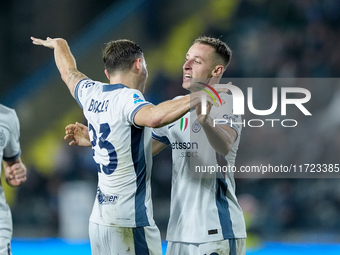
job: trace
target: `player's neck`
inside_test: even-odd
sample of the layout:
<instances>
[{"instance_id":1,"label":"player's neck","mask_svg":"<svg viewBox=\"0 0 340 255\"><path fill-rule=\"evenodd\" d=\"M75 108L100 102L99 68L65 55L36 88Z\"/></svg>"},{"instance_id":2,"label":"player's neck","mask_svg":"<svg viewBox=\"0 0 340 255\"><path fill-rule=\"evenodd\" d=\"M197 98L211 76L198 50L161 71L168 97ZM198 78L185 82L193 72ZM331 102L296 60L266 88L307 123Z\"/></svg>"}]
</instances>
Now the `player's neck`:
<instances>
[{"instance_id":1,"label":"player's neck","mask_svg":"<svg viewBox=\"0 0 340 255\"><path fill-rule=\"evenodd\" d=\"M142 92L142 93L144 92L145 82L141 82L140 76L139 78L138 76L131 74L118 74L114 76L111 76L110 79L110 84L122 84L132 89L136 89Z\"/></svg>"}]
</instances>

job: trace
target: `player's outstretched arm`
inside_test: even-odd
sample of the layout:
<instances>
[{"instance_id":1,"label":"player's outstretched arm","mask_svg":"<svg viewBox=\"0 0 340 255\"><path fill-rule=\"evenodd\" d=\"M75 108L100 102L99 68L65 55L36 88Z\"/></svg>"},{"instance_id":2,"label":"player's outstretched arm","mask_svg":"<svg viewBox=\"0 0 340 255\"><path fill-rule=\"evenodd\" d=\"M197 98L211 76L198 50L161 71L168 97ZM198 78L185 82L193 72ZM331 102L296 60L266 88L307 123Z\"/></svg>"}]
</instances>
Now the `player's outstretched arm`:
<instances>
[{"instance_id":1,"label":"player's outstretched arm","mask_svg":"<svg viewBox=\"0 0 340 255\"><path fill-rule=\"evenodd\" d=\"M27 180L27 171L26 167L21 160L20 156L17 160L10 162L3 161L4 168L5 172L5 178L7 183L11 186L19 186Z\"/></svg>"},{"instance_id":2,"label":"player's outstretched arm","mask_svg":"<svg viewBox=\"0 0 340 255\"><path fill-rule=\"evenodd\" d=\"M135 114L134 119L135 124L141 126L145 126L149 127L156 128L162 127L180 118L190 110L190 98L187 96L177 100L166 101L156 106L154 105L149 105L145 106L141 109Z\"/></svg>"},{"instance_id":3,"label":"player's outstretched arm","mask_svg":"<svg viewBox=\"0 0 340 255\"><path fill-rule=\"evenodd\" d=\"M180 118L192 109L201 104L202 98L202 94L206 92L199 91L175 100L171 100L167 101L161 103L156 106L152 105L148 105L139 110L136 114L134 118L134 123L140 126L145 126L155 128L159 128L171 123L175 121ZM207 102L214 103L210 97L206 98Z\"/></svg>"},{"instance_id":4,"label":"player's outstretched arm","mask_svg":"<svg viewBox=\"0 0 340 255\"><path fill-rule=\"evenodd\" d=\"M71 140L69 143L70 146L76 145L80 146L84 146L88 147L92 146L89 135L88 127L80 123L76 122L75 124L70 124L65 127L65 133L64 140Z\"/></svg>"},{"instance_id":5,"label":"player's outstretched arm","mask_svg":"<svg viewBox=\"0 0 340 255\"><path fill-rule=\"evenodd\" d=\"M65 82L69 89L72 96L75 97L74 92L75 88L79 81L87 77L83 74L77 70L76 62L72 54L68 45L67 41L61 38L55 38L53 39L49 37L45 40L40 39L31 37L33 44L37 45L41 45L49 48L54 49L54 55L56 64L59 71L61 75L62 80Z\"/></svg>"}]
</instances>

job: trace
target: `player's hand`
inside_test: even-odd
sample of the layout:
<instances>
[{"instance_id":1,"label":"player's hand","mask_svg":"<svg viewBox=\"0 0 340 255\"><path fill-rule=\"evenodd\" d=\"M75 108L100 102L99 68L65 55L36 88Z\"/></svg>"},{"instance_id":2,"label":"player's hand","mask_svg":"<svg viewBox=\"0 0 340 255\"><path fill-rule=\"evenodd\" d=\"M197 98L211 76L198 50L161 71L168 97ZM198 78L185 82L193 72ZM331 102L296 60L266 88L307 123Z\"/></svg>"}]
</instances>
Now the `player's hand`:
<instances>
[{"instance_id":1,"label":"player's hand","mask_svg":"<svg viewBox=\"0 0 340 255\"><path fill-rule=\"evenodd\" d=\"M25 182L27 179L27 171L26 166L21 162L19 162L5 168L5 177L8 184L12 186L18 186Z\"/></svg>"},{"instance_id":2,"label":"player's hand","mask_svg":"<svg viewBox=\"0 0 340 255\"><path fill-rule=\"evenodd\" d=\"M198 121L201 125L205 125L211 119L209 116L211 109L213 105L211 102L212 99L210 95L209 96L211 100L209 102L207 99L206 106L206 114L202 114L202 103L197 106L196 107L196 111L198 119ZM226 93L230 90L228 89L223 87L221 88L214 88L214 85L210 86L208 86L208 88L212 88L218 93ZM217 101L221 104L222 102L222 105L226 103L225 102L224 100L219 98L219 100L215 99L215 101ZM215 96L215 94L211 94L214 96ZM231 82L227 83L230 84L231 84ZM204 92L206 93L205 90ZM216 103L215 104L216 106Z\"/></svg>"},{"instance_id":3,"label":"player's hand","mask_svg":"<svg viewBox=\"0 0 340 255\"><path fill-rule=\"evenodd\" d=\"M64 140L72 140L69 143L70 146L76 145L81 146L88 146L86 147L92 146L89 135L88 128L88 127L80 123L76 122L75 124L70 124L65 127L65 133Z\"/></svg>"},{"instance_id":4,"label":"player's hand","mask_svg":"<svg viewBox=\"0 0 340 255\"><path fill-rule=\"evenodd\" d=\"M217 107L220 105L224 104L225 102L219 98L218 93L226 93L230 90L228 88L224 87L215 88L216 85L218 85L219 84L212 85L207 84L199 82L196 84L199 85L195 88L196 92L193 92L190 96L190 101L191 108L193 108L205 102L202 102L203 96L206 98L206 102L216 106ZM227 83L231 85L231 82ZM196 90L199 89L199 91Z\"/></svg>"},{"instance_id":5,"label":"player's hand","mask_svg":"<svg viewBox=\"0 0 340 255\"><path fill-rule=\"evenodd\" d=\"M196 107L196 112L198 119L199 124L201 124L203 126L211 119L209 113L210 115L211 107L212 109L212 104L209 102L207 102L206 105L206 114L202 114L202 106L201 104L197 106Z\"/></svg>"},{"instance_id":6,"label":"player's hand","mask_svg":"<svg viewBox=\"0 0 340 255\"><path fill-rule=\"evenodd\" d=\"M201 106L202 103L209 103L216 106L217 107L219 106L217 101L212 98L204 91L197 91L190 94L190 108L192 109L197 107L198 106L202 107ZM205 98L206 102L203 101L203 98Z\"/></svg>"},{"instance_id":7,"label":"player's hand","mask_svg":"<svg viewBox=\"0 0 340 255\"><path fill-rule=\"evenodd\" d=\"M56 39L53 39L49 37L46 38L46 40L40 39L33 37L31 37L32 43L36 45L40 45L53 49L55 48L55 43Z\"/></svg>"}]
</instances>

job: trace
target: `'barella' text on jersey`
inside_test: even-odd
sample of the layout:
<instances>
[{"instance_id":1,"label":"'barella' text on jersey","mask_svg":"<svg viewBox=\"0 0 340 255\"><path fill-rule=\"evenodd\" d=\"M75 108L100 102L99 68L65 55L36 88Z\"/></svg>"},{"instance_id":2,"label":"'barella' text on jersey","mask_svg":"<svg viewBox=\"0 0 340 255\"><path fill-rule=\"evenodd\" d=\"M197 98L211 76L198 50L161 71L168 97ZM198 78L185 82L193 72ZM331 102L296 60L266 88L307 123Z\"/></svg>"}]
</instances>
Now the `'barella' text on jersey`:
<instances>
[{"instance_id":1,"label":"'barella' text on jersey","mask_svg":"<svg viewBox=\"0 0 340 255\"><path fill-rule=\"evenodd\" d=\"M109 100L105 100L101 102L97 100L91 99L91 101L88 111L95 113L107 112L108 107L109 103Z\"/></svg>"}]
</instances>

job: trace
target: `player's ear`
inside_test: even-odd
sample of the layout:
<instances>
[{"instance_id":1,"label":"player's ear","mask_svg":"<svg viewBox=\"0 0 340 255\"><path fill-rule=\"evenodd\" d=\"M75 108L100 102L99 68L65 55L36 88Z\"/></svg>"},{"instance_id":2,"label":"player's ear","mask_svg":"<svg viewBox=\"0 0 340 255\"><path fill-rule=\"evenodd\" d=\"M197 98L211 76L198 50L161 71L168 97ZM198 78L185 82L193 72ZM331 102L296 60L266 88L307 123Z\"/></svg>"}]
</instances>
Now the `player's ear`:
<instances>
[{"instance_id":1,"label":"player's ear","mask_svg":"<svg viewBox=\"0 0 340 255\"><path fill-rule=\"evenodd\" d=\"M216 65L212 72L212 76L215 77L223 76L222 75L224 71L224 69L223 65Z\"/></svg>"},{"instance_id":2,"label":"player's ear","mask_svg":"<svg viewBox=\"0 0 340 255\"><path fill-rule=\"evenodd\" d=\"M142 60L143 59L139 58L134 62L136 63L136 67L139 72L142 70L143 62L142 64Z\"/></svg>"},{"instance_id":3,"label":"player's ear","mask_svg":"<svg viewBox=\"0 0 340 255\"><path fill-rule=\"evenodd\" d=\"M132 72L136 73L140 73L142 69L142 62L141 58L139 58L135 60L133 65L131 69Z\"/></svg>"},{"instance_id":4,"label":"player's ear","mask_svg":"<svg viewBox=\"0 0 340 255\"><path fill-rule=\"evenodd\" d=\"M108 73L107 69L105 69L104 72L106 76L108 79L109 81L110 79L110 75Z\"/></svg>"}]
</instances>

